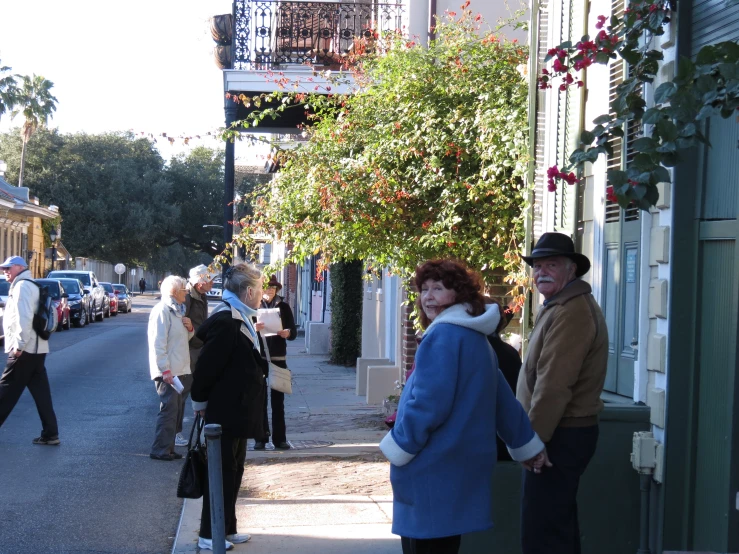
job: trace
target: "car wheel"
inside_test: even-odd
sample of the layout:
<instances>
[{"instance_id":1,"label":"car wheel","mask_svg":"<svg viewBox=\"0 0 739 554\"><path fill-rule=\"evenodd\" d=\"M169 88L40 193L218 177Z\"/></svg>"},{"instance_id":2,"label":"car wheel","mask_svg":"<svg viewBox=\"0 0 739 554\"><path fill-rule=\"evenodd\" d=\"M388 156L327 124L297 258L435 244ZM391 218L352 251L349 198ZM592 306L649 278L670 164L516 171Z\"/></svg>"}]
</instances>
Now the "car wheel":
<instances>
[{"instance_id":1,"label":"car wheel","mask_svg":"<svg viewBox=\"0 0 739 554\"><path fill-rule=\"evenodd\" d=\"M100 313L95 313L95 320L99 322L102 321L103 321L104 315L104 307L101 307L100 309Z\"/></svg>"},{"instance_id":2,"label":"car wheel","mask_svg":"<svg viewBox=\"0 0 739 554\"><path fill-rule=\"evenodd\" d=\"M87 324L87 313L85 309L80 310L80 318L77 320L73 321L73 325L78 328L83 327Z\"/></svg>"},{"instance_id":3,"label":"car wheel","mask_svg":"<svg viewBox=\"0 0 739 554\"><path fill-rule=\"evenodd\" d=\"M67 315L66 322L63 326L64 330L69 330L71 327L71 315L68 313Z\"/></svg>"},{"instance_id":4,"label":"car wheel","mask_svg":"<svg viewBox=\"0 0 739 554\"><path fill-rule=\"evenodd\" d=\"M110 304L109 306L108 304L107 311L104 311L103 316L103 317L108 318L111 316Z\"/></svg>"}]
</instances>

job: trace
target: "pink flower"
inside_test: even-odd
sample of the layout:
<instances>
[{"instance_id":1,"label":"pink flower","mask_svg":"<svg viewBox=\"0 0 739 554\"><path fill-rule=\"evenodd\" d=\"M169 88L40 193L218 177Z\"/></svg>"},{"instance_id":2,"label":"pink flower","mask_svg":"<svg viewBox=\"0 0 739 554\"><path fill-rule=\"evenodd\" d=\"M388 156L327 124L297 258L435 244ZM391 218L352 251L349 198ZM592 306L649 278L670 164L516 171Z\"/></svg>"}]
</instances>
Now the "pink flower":
<instances>
[{"instance_id":1,"label":"pink flower","mask_svg":"<svg viewBox=\"0 0 739 554\"><path fill-rule=\"evenodd\" d=\"M549 192L555 192L557 188L557 185L553 182L550 181L548 184L548 188L547 186Z\"/></svg>"},{"instance_id":2,"label":"pink flower","mask_svg":"<svg viewBox=\"0 0 739 554\"><path fill-rule=\"evenodd\" d=\"M608 186L606 190L606 196L607 200L611 202L616 203L618 202L618 199L615 193L613 186Z\"/></svg>"},{"instance_id":3,"label":"pink flower","mask_svg":"<svg viewBox=\"0 0 739 554\"><path fill-rule=\"evenodd\" d=\"M557 57L561 59L563 59L567 57L568 56L568 52L566 50L562 49L557 52Z\"/></svg>"},{"instance_id":4,"label":"pink flower","mask_svg":"<svg viewBox=\"0 0 739 554\"><path fill-rule=\"evenodd\" d=\"M565 82L568 84L570 84L574 82L574 79L572 75L568 73L565 78Z\"/></svg>"},{"instance_id":5,"label":"pink flower","mask_svg":"<svg viewBox=\"0 0 739 554\"><path fill-rule=\"evenodd\" d=\"M543 75L549 75L549 71L545 68L544 67L541 71Z\"/></svg>"},{"instance_id":6,"label":"pink flower","mask_svg":"<svg viewBox=\"0 0 739 554\"><path fill-rule=\"evenodd\" d=\"M576 85L580 88L584 86L584 82L582 81L577 81Z\"/></svg>"},{"instance_id":7,"label":"pink flower","mask_svg":"<svg viewBox=\"0 0 739 554\"><path fill-rule=\"evenodd\" d=\"M596 26L595 24L596 29L602 29L607 19L606 16L601 15L597 17L597 21Z\"/></svg>"},{"instance_id":8,"label":"pink flower","mask_svg":"<svg viewBox=\"0 0 739 554\"><path fill-rule=\"evenodd\" d=\"M564 91L567 89L567 85L563 83L559 86L559 90L563 92Z\"/></svg>"},{"instance_id":9,"label":"pink flower","mask_svg":"<svg viewBox=\"0 0 739 554\"><path fill-rule=\"evenodd\" d=\"M608 35L606 31L602 30L598 33L597 38L599 40L604 41L608 39Z\"/></svg>"},{"instance_id":10,"label":"pink flower","mask_svg":"<svg viewBox=\"0 0 739 554\"><path fill-rule=\"evenodd\" d=\"M547 55L551 56L555 56L557 54L557 50L556 48L552 48L548 50Z\"/></svg>"},{"instance_id":11,"label":"pink flower","mask_svg":"<svg viewBox=\"0 0 739 554\"><path fill-rule=\"evenodd\" d=\"M577 178L573 172L572 172L568 174L560 173L560 177L564 180L569 184L571 185L577 183L578 179Z\"/></svg>"},{"instance_id":12,"label":"pink flower","mask_svg":"<svg viewBox=\"0 0 739 554\"><path fill-rule=\"evenodd\" d=\"M559 168L555 165L556 166L551 166L547 171L547 177L550 179L559 176Z\"/></svg>"},{"instance_id":13,"label":"pink flower","mask_svg":"<svg viewBox=\"0 0 739 554\"><path fill-rule=\"evenodd\" d=\"M568 69L567 65L563 64L562 63L559 59L556 59L553 64L553 70L558 73L566 72Z\"/></svg>"}]
</instances>

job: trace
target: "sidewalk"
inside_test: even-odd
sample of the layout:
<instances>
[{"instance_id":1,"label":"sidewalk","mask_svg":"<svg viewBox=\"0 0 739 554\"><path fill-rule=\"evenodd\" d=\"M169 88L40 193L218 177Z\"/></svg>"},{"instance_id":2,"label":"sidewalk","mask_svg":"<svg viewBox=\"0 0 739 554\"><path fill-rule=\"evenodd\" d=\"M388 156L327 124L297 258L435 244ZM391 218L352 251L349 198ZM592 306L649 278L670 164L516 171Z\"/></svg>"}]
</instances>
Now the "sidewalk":
<instances>
[{"instance_id":1,"label":"sidewalk","mask_svg":"<svg viewBox=\"0 0 739 554\"><path fill-rule=\"evenodd\" d=\"M252 451L253 441L249 441L244 478L237 506L238 531L253 535L248 543L236 546L231 552L257 554L303 553L308 554L396 554L400 552L399 538L391 534L392 496L389 480L389 466L377 445L387 431L380 408L367 406L361 397L355 395L355 369L328 364L327 356L310 356L305 353L303 338L288 344L288 364L293 373L293 396L286 396L285 404L288 441L296 448L288 451L271 450ZM185 500L181 521L173 549L175 554L200 552L197 546L201 500Z\"/></svg>"}]
</instances>

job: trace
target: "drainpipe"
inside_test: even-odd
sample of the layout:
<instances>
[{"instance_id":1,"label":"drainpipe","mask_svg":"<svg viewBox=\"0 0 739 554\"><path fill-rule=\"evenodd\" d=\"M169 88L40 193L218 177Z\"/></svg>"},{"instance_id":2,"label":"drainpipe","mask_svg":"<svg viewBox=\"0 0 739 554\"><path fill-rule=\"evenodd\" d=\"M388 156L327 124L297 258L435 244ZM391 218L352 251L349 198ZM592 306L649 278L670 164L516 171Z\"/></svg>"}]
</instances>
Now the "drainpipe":
<instances>
[{"instance_id":1,"label":"drainpipe","mask_svg":"<svg viewBox=\"0 0 739 554\"><path fill-rule=\"evenodd\" d=\"M657 465L657 442L651 432L637 432L633 435L631 459L633 468L640 474L640 516L639 547L636 554L651 554L649 546L649 511L651 483L653 474Z\"/></svg>"},{"instance_id":2,"label":"drainpipe","mask_svg":"<svg viewBox=\"0 0 739 554\"><path fill-rule=\"evenodd\" d=\"M531 18L529 28L529 61L528 65L529 81L528 101L529 109L528 117L529 135L529 165L526 177L527 193L527 210L525 220L525 236L523 248L525 255L530 254L533 235L533 208L534 196L533 189L535 178L536 134L536 103L538 91L535 77L538 73L538 26L539 4L538 0L531 0L530 7ZM531 314L531 302L527 301L524 305L521 321L522 353L524 355L528 343L529 321Z\"/></svg>"}]
</instances>

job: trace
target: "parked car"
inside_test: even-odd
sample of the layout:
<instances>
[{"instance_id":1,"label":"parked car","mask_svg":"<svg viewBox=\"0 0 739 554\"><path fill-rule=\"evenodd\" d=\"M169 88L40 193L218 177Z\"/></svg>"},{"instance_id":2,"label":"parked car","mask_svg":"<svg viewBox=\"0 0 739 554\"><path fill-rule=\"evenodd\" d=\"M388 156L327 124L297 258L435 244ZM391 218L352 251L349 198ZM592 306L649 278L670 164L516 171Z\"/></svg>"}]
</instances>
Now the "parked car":
<instances>
[{"instance_id":1,"label":"parked car","mask_svg":"<svg viewBox=\"0 0 739 554\"><path fill-rule=\"evenodd\" d=\"M36 279L35 281L38 285L48 287L49 293L53 304L57 311L57 331L67 330L71 327L70 309L68 302L68 295L59 279L53 279L48 278L44 279Z\"/></svg>"},{"instance_id":2,"label":"parked car","mask_svg":"<svg viewBox=\"0 0 739 554\"><path fill-rule=\"evenodd\" d=\"M99 283L94 273L90 271L66 270L56 270L50 272L46 277L55 279L64 278L68 278L77 279L82 282L84 289L84 293L91 295L91 308L88 321L92 322L93 320L102 321L104 317L109 317L110 313L110 302L108 294Z\"/></svg>"},{"instance_id":3,"label":"parked car","mask_svg":"<svg viewBox=\"0 0 739 554\"><path fill-rule=\"evenodd\" d=\"M209 298L216 298L220 299L222 295L222 282L214 282L210 291L205 294Z\"/></svg>"},{"instance_id":4,"label":"parked car","mask_svg":"<svg viewBox=\"0 0 739 554\"><path fill-rule=\"evenodd\" d=\"M104 289L108 295L110 308L108 313L106 317L111 316L116 316L118 313L118 302L116 294L114 289L112 283L106 282L101 282L100 284Z\"/></svg>"},{"instance_id":5,"label":"parked car","mask_svg":"<svg viewBox=\"0 0 739 554\"><path fill-rule=\"evenodd\" d=\"M117 296L118 304L118 308L119 312L123 313L127 313L131 312L132 308L132 300L130 292L125 285L121 284L113 284L113 288Z\"/></svg>"},{"instance_id":6,"label":"parked car","mask_svg":"<svg viewBox=\"0 0 739 554\"><path fill-rule=\"evenodd\" d=\"M90 323L91 319L91 296L84 293L84 285L77 279L63 278L59 280L68 296L68 302L70 313L71 322L76 327L82 327ZM0 290L2 288L0 282Z\"/></svg>"}]
</instances>

